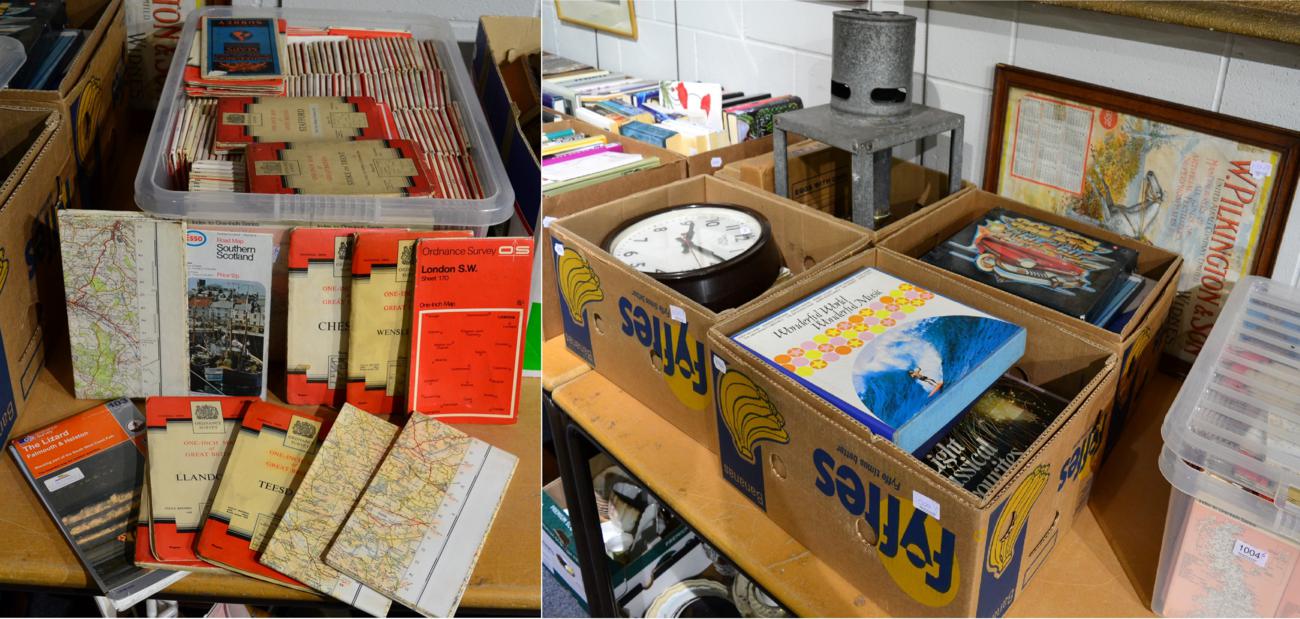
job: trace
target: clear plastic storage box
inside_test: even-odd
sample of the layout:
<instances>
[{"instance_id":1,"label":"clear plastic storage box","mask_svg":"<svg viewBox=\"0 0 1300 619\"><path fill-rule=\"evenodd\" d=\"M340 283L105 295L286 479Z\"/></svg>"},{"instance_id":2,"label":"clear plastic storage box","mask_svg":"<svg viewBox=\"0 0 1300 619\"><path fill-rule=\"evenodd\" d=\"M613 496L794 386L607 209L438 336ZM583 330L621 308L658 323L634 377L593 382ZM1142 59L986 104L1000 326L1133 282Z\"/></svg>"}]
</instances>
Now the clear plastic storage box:
<instances>
[{"instance_id":1,"label":"clear plastic storage box","mask_svg":"<svg viewBox=\"0 0 1300 619\"><path fill-rule=\"evenodd\" d=\"M1160 470L1173 486L1152 605L1153 610L1165 616L1300 617L1300 289L1257 277L1246 277L1237 283L1163 424Z\"/></svg>"},{"instance_id":2,"label":"clear plastic storage box","mask_svg":"<svg viewBox=\"0 0 1300 619\"><path fill-rule=\"evenodd\" d=\"M211 7L189 14L162 93L135 183L136 203L145 211L159 217L254 223L320 223L384 225L410 225L481 228L506 221L513 212L514 196L450 26L445 20L425 15L362 10L356 12L232 7ZM459 105L473 163L478 171L484 199L464 200L426 198L193 192L171 188L163 157L180 107L186 98L183 76L188 51L196 41L199 17L269 17L285 19L290 26L322 27L326 26L409 30L416 39L434 41L451 100Z\"/></svg>"}]
</instances>

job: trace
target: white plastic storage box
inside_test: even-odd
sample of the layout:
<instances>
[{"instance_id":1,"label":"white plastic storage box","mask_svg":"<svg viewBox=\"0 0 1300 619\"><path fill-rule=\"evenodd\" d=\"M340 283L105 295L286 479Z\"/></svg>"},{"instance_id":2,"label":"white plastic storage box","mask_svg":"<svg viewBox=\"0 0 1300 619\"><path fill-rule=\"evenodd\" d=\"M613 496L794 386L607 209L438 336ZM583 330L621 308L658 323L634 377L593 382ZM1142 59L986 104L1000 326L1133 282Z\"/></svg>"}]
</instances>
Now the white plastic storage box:
<instances>
[{"instance_id":1,"label":"white plastic storage box","mask_svg":"<svg viewBox=\"0 0 1300 619\"><path fill-rule=\"evenodd\" d=\"M482 229L507 220L513 212L514 196L451 29L446 20L427 15L386 12L374 10L335 11L233 7L210 7L188 15L158 106L135 183L136 203L145 211L159 217L255 223L337 223L402 226L413 225ZM485 198L477 200L319 195L281 195L246 193L191 192L171 187L164 161L166 145L186 95L182 79L188 52L196 40L199 18L232 16L284 18L290 26L407 29L417 40L434 40L451 100L458 104L470 147L470 154L477 169Z\"/></svg>"},{"instance_id":2,"label":"white plastic storage box","mask_svg":"<svg viewBox=\"0 0 1300 619\"><path fill-rule=\"evenodd\" d=\"M1300 617L1300 290L1255 276L1238 281L1164 422L1160 470L1173 486L1152 605L1154 611L1165 616Z\"/></svg>"}]
</instances>

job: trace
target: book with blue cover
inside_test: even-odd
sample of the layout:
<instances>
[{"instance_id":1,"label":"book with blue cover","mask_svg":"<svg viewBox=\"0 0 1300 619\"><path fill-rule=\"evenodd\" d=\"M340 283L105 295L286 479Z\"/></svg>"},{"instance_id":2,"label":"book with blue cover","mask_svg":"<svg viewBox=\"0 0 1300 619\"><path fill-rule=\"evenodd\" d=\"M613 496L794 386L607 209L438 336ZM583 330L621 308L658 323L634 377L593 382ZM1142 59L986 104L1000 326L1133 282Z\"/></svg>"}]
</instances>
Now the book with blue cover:
<instances>
[{"instance_id":1,"label":"book with blue cover","mask_svg":"<svg viewBox=\"0 0 1300 619\"><path fill-rule=\"evenodd\" d=\"M263 79L279 77L283 74L281 63L281 50L283 46L280 36L277 20L272 18L207 17L203 22L201 34L204 46L201 61L202 76L206 78L217 77L224 79Z\"/></svg>"},{"instance_id":2,"label":"book with blue cover","mask_svg":"<svg viewBox=\"0 0 1300 619\"><path fill-rule=\"evenodd\" d=\"M926 448L941 431L1023 355L1026 339L1024 328L991 316L873 268L863 268L732 336L733 340L870 429L913 454Z\"/></svg>"}]
</instances>

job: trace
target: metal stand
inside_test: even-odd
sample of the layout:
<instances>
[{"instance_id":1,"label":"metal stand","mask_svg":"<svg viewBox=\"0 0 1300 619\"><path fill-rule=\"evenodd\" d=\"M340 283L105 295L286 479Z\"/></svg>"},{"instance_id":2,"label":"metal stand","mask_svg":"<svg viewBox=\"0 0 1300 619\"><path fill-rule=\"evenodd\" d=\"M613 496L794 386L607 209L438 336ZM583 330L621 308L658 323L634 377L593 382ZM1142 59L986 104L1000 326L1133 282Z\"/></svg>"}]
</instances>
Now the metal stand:
<instances>
[{"instance_id":1,"label":"metal stand","mask_svg":"<svg viewBox=\"0 0 1300 619\"><path fill-rule=\"evenodd\" d=\"M918 104L910 104L906 111L895 116L871 117L844 113L833 109L829 104L780 114L775 117L774 138L775 188L778 195L789 197L787 130L852 153L852 222L874 230L890 217L890 173L893 148L912 142L918 142L918 152L925 138L946 133L950 134L948 195L960 189L964 119L962 115Z\"/></svg>"}]
</instances>

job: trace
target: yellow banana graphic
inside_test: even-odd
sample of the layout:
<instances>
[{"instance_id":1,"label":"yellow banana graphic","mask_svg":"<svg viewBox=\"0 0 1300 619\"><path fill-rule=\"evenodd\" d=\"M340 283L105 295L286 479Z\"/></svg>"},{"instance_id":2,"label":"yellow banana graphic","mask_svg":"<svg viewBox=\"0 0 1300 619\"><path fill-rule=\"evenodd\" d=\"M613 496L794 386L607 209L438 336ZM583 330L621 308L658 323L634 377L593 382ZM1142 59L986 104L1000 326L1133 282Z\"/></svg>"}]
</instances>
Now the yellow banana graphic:
<instances>
[{"instance_id":1,"label":"yellow banana graphic","mask_svg":"<svg viewBox=\"0 0 1300 619\"><path fill-rule=\"evenodd\" d=\"M993 533L986 556L986 569L998 579L1009 566L1014 557L1016 540L1026 525L1029 512L1045 487L1048 477L1048 465L1044 464L1039 466L1024 479L1019 486L1011 495L993 527Z\"/></svg>"},{"instance_id":2,"label":"yellow banana graphic","mask_svg":"<svg viewBox=\"0 0 1300 619\"><path fill-rule=\"evenodd\" d=\"M560 292L566 302L571 319L578 325L584 324L585 318L584 308L589 303L605 299L598 279L583 256L567 247L557 259L558 282Z\"/></svg>"},{"instance_id":3,"label":"yellow banana graphic","mask_svg":"<svg viewBox=\"0 0 1300 619\"><path fill-rule=\"evenodd\" d=\"M3 291L4 287L7 282L7 278L9 271L10 262L6 255L5 249L0 246L0 291Z\"/></svg>"},{"instance_id":4,"label":"yellow banana graphic","mask_svg":"<svg viewBox=\"0 0 1300 619\"><path fill-rule=\"evenodd\" d=\"M762 441L770 441L782 444L789 443L789 438L782 415L775 408L765 391L756 385L747 377L739 372L728 371L721 378L718 389L721 415L738 453L749 463L755 463L755 445Z\"/></svg>"}]
</instances>

